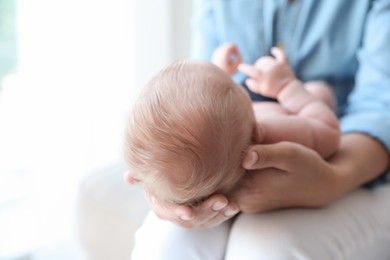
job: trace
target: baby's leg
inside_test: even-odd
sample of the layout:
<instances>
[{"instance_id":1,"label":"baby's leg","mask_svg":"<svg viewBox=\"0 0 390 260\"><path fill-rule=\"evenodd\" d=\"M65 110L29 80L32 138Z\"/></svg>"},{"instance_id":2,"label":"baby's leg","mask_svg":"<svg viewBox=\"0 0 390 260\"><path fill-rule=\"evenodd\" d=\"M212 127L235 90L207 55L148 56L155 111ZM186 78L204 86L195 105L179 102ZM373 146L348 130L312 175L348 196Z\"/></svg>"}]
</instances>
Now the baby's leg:
<instances>
[{"instance_id":1,"label":"baby's leg","mask_svg":"<svg viewBox=\"0 0 390 260\"><path fill-rule=\"evenodd\" d=\"M250 215L239 215L232 227L226 253L226 260L243 259L249 260L265 259L269 260L322 259L330 259L359 260L372 259L381 260L390 259L390 207L390 185L385 185L373 191L358 189L331 205L317 209L290 209Z\"/></svg>"},{"instance_id":2,"label":"baby's leg","mask_svg":"<svg viewBox=\"0 0 390 260\"><path fill-rule=\"evenodd\" d=\"M334 98L334 93L330 85L329 85L324 81L309 81L304 84L304 86L309 93L322 101L335 111L336 108L336 104Z\"/></svg>"},{"instance_id":3,"label":"baby's leg","mask_svg":"<svg viewBox=\"0 0 390 260\"><path fill-rule=\"evenodd\" d=\"M136 233L135 238L135 245L132 254L132 260L166 260L175 259L198 260L209 260L224 259L226 245L231 225L231 221L226 221L217 227L210 229L184 229L170 222L159 219L152 211L147 216L143 224Z\"/></svg>"}]
</instances>

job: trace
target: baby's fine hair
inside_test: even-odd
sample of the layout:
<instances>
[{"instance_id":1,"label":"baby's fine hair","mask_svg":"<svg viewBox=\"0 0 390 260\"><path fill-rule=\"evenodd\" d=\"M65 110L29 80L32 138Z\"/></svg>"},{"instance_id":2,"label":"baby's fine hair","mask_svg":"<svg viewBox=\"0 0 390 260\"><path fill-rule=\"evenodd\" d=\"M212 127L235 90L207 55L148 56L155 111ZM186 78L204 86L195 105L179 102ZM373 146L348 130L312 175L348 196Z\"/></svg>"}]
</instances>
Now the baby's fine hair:
<instances>
[{"instance_id":1,"label":"baby's fine hair","mask_svg":"<svg viewBox=\"0 0 390 260\"><path fill-rule=\"evenodd\" d=\"M221 70L209 62L193 61L179 61L170 65L158 73L144 88L132 109L126 133L125 152L125 158L131 173L140 183L146 191L162 202L168 202L180 204L193 204L215 192L226 192L232 183L237 181L234 172L240 171L244 172L241 166L243 155L250 142L254 121L250 100L236 100L240 97L236 93L239 87Z\"/></svg>"}]
</instances>

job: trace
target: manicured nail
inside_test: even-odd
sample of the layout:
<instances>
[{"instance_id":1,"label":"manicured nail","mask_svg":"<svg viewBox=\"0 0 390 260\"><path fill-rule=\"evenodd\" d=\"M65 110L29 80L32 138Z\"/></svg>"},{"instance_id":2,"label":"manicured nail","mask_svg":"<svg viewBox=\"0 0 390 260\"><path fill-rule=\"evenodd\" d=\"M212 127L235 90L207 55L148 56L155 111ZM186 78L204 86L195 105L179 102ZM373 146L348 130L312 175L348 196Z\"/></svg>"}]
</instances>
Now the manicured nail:
<instances>
[{"instance_id":1,"label":"manicured nail","mask_svg":"<svg viewBox=\"0 0 390 260\"><path fill-rule=\"evenodd\" d=\"M212 207L212 208L214 211L218 211L222 209L228 205L226 204L228 203L219 201L215 203L214 204Z\"/></svg>"},{"instance_id":2,"label":"manicured nail","mask_svg":"<svg viewBox=\"0 0 390 260\"><path fill-rule=\"evenodd\" d=\"M225 211L224 214L226 217L230 217L236 215L239 211L240 210L235 210L229 209Z\"/></svg>"},{"instance_id":3,"label":"manicured nail","mask_svg":"<svg viewBox=\"0 0 390 260\"><path fill-rule=\"evenodd\" d=\"M246 156L244 160L243 165L246 168L248 168L254 165L258 159L258 155L255 151L251 151L249 154L249 155Z\"/></svg>"}]
</instances>

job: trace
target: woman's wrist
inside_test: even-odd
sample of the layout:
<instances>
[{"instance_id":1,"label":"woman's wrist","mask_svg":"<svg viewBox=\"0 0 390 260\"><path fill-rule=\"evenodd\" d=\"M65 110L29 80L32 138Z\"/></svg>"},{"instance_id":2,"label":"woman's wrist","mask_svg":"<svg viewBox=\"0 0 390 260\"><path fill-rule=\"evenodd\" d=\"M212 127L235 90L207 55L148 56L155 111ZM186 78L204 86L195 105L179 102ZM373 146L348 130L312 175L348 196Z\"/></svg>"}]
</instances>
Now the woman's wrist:
<instances>
[{"instance_id":1,"label":"woman's wrist","mask_svg":"<svg viewBox=\"0 0 390 260\"><path fill-rule=\"evenodd\" d=\"M328 160L334 172L331 182L332 187L334 187L336 194L342 195L374 179L384 172L387 168L389 163L389 155L382 145L376 140L365 134L359 133L349 133L342 136L338 152Z\"/></svg>"}]
</instances>

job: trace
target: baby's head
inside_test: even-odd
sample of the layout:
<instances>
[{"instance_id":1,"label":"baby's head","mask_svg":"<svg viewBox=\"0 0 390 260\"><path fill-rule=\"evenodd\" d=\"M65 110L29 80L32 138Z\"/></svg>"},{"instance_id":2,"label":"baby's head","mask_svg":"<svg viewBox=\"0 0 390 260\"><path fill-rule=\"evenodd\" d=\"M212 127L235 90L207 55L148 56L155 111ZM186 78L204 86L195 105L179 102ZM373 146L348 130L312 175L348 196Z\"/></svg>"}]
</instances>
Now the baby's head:
<instances>
[{"instance_id":1,"label":"baby's head","mask_svg":"<svg viewBox=\"0 0 390 260\"><path fill-rule=\"evenodd\" d=\"M255 122L251 102L247 93L240 87L223 71L209 62L191 61L180 61L172 64L158 73L144 88L133 108L126 133L125 154L125 159L128 165L130 174L135 181L162 203L172 203L192 205L216 192L228 194L243 176L245 172L241 165L244 153L252 141L252 136Z\"/></svg>"}]
</instances>

